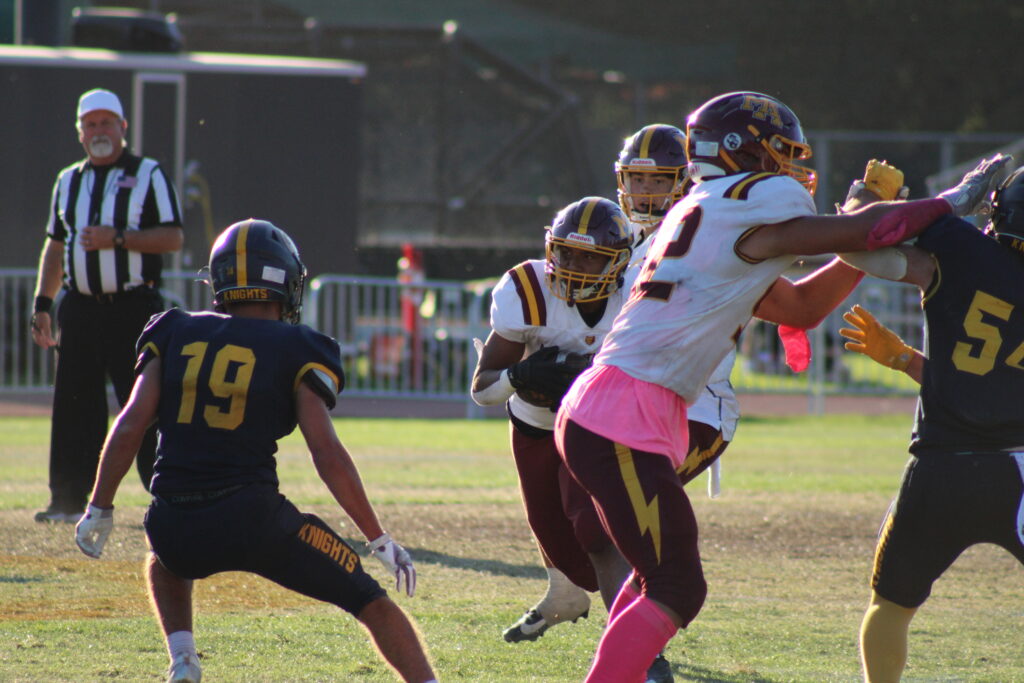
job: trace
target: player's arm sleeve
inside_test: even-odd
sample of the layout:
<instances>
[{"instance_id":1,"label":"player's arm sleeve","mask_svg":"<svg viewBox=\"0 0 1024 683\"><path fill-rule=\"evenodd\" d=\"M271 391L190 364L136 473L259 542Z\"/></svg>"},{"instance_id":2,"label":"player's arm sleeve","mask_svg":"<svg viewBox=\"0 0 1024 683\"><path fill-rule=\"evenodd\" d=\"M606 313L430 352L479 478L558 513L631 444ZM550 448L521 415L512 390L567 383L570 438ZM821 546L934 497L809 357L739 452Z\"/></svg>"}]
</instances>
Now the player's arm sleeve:
<instances>
[{"instance_id":1,"label":"player's arm sleeve","mask_svg":"<svg viewBox=\"0 0 1024 683\"><path fill-rule=\"evenodd\" d=\"M887 280L900 281L907 273L907 257L898 247L887 247L873 251L851 252L839 254L841 260L851 266L867 274Z\"/></svg>"},{"instance_id":2,"label":"player's arm sleeve","mask_svg":"<svg viewBox=\"0 0 1024 683\"><path fill-rule=\"evenodd\" d=\"M307 329L305 329L309 353L304 354L304 359L296 374L295 387L296 391L300 383L306 385L323 400L329 410L336 406L338 396L344 388L344 375L340 357L340 348L334 339Z\"/></svg>"},{"instance_id":3,"label":"player's arm sleeve","mask_svg":"<svg viewBox=\"0 0 1024 683\"><path fill-rule=\"evenodd\" d=\"M759 178L755 176L748 186L739 186L726 192L726 198L735 199L737 203L733 208L737 221L752 226L738 237L733 248L737 256L749 263L757 263L789 252L759 254L750 249L752 242L765 239L764 232L774 226L799 218L818 215L813 199L804 187L791 177L766 174ZM780 252L777 248L769 252Z\"/></svg>"},{"instance_id":4,"label":"player's arm sleeve","mask_svg":"<svg viewBox=\"0 0 1024 683\"><path fill-rule=\"evenodd\" d=\"M531 326L525 319L524 308L528 308L529 300L525 303L517 288L513 279L515 268L505 274L495 287L492 293L490 312L490 322L492 330L503 338L513 342L527 343L528 331Z\"/></svg>"},{"instance_id":5,"label":"player's arm sleeve","mask_svg":"<svg viewBox=\"0 0 1024 683\"><path fill-rule=\"evenodd\" d=\"M179 309L173 308L152 316L144 328L136 344L136 356L135 375L139 376L150 361L163 355L163 351L166 347L173 321L184 315Z\"/></svg>"}]
</instances>

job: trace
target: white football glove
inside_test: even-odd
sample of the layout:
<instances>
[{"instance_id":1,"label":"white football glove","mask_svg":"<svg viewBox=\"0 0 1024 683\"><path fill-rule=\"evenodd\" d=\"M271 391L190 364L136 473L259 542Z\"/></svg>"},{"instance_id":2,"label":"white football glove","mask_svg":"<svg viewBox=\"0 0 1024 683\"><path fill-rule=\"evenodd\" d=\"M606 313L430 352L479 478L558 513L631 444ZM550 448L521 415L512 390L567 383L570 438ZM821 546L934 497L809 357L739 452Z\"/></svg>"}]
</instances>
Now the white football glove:
<instances>
[{"instance_id":1,"label":"white football glove","mask_svg":"<svg viewBox=\"0 0 1024 683\"><path fill-rule=\"evenodd\" d=\"M113 509L101 509L89 503L85 514L76 526L76 542L81 551L90 557L97 558L101 556L104 546L113 528Z\"/></svg>"},{"instance_id":2,"label":"white football glove","mask_svg":"<svg viewBox=\"0 0 1024 683\"><path fill-rule=\"evenodd\" d=\"M401 591L403 578L405 582L405 590L408 596L413 597L416 584L416 573L410 556L407 551L391 539L388 533L385 533L367 544L371 554L383 564L389 573L395 577L396 581L395 591Z\"/></svg>"},{"instance_id":3,"label":"white football glove","mask_svg":"<svg viewBox=\"0 0 1024 683\"><path fill-rule=\"evenodd\" d=\"M937 195L945 199L952 205L954 214L960 217L978 214L983 216L992 212L991 197L993 191L1006 176L1010 170L1008 166L1013 157L999 153L988 159L983 159L973 170L966 174L958 185Z\"/></svg>"}]
</instances>

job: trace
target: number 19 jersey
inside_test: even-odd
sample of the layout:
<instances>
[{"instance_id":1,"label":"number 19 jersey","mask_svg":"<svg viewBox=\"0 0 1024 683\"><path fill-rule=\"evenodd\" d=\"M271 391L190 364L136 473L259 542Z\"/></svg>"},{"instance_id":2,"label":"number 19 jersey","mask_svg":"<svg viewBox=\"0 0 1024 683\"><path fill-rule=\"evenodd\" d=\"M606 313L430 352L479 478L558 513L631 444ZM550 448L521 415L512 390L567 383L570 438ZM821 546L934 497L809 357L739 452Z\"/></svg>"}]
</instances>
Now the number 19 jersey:
<instances>
[{"instance_id":1,"label":"number 19 jersey","mask_svg":"<svg viewBox=\"0 0 1024 683\"><path fill-rule=\"evenodd\" d=\"M304 380L332 407L344 381L337 341L304 325L293 325L278 321L236 317L210 312L192 313L172 309L152 318L140 337L138 372L154 357L161 359L160 396L158 411L159 442L151 491L156 494L217 490L235 485L262 482L278 485L275 457L278 440L293 431L296 425L295 392Z\"/></svg>"},{"instance_id":2,"label":"number 19 jersey","mask_svg":"<svg viewBox=\"0 0 1024 683\"><path fill-rule=\"evenodd\" d=\"M722 359L734 348L740 333L769 287L793 263L796 255L784 255L759 262L745 257L737 248L738 241L761 227L817 213L811 196L794 178L766 173L746 173L699 182L666 216L652 243L648 259L594 364L615 366L636 379L661 385L679 394L692 406Z\"/></svg>"}]
</instances>

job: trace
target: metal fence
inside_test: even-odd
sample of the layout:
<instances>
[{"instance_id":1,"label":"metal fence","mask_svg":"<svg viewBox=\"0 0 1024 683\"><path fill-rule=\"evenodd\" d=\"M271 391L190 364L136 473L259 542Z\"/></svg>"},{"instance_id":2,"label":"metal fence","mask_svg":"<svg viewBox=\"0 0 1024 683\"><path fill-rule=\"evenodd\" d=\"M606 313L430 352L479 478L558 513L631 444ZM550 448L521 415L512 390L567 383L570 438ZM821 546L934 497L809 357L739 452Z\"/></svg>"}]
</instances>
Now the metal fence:
<instances>
[{"instance_id":1,"label":"metal fence","mask_svg":"<svg viewBox=\"0 0 1024 683\"><path fill-rule=\"evenodd\" d=\"M468 389L477 358L472 339L487 337L490 289L487 284L429 280L409 286L390 278L325 275L308 282L303 321L339 341L346 375L346 396L465 402L468 416L479 414L468 397ZM918 349L922 343L922 315L917 288L868 278L810 336L814 357L808 372L797 375L785 367L784 356L774 325L753 321L743 334L733 381L739 392L807 394L811 412L825 395L844 394L909 395L918 391L912 381L859 355L844 351L838 329L843 325L842 312L859 302ZM0 392L47 390L53 382L54 355L32 344L29 327L35 277L34 269L0 269ZM165 272L164 294L169 304L193 310L209 308L210 289L192 273Z\"/></svg>"}]
</instances>

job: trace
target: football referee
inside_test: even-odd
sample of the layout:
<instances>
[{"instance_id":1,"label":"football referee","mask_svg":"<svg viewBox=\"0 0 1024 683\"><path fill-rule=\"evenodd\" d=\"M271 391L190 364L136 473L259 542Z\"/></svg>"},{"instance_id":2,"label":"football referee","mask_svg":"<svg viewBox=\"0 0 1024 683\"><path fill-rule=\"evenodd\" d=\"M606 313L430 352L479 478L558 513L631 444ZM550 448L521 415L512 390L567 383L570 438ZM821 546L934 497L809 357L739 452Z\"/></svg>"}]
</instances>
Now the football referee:
<instances>
[{"instance_id":1,"label":"football referee","mask_svg":"<svg viewBox=\"0 0 1024 683\"><path fill-rule=\"evenodd\" d=\"M118 402L123 406L129 397L134 379L134 345L147 320L164 308L159 289L163 254L179 250L183 243L181 212L174 187L156 161L127 152L125 138L128 125L119 98L110 90L93 89L80 96L75 127L87 157L62 170L54 183L44 244L40 258L31 326L33 341L42 348L56 347L57 357L51 428L49 472L50 504L34 518L40 522L78 522L94 480L108 420L106 377L111 379ZM155 428L150 429L137 456L137 469L146 489L152 476L156 439ZM56 313L57 337L52 336L51 308L60 288L64 294Z\"/></svg>"}]
</instances>

